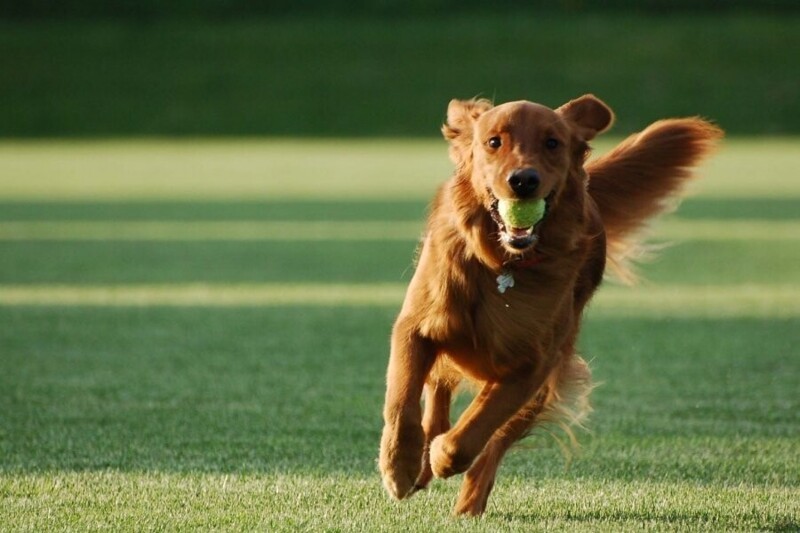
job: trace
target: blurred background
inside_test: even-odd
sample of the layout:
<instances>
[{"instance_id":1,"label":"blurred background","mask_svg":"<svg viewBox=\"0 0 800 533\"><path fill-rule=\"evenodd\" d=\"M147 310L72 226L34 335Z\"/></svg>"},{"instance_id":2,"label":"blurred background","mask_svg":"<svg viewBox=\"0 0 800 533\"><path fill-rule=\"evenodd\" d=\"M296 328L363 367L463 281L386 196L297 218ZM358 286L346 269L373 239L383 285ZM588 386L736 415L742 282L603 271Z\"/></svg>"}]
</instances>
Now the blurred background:
<instances>
[{"instance_id":1,"label":"blurred background","mask_svg":"<svg viewBox=\"0 0 800 533\"><path fill-rule=\"evenodd\" d=\"M583 93L594 92L618 111L617 134L625 134L663 116L701 114L717 121L731 134L791 134L800 132L800 67L800 3L794 0L614 0L600 3L572 0L481 2L474 0L359 0L259 1L245 0L106 1L98 0L0 0L0 137L261 136L364 137L437 136L447 102L454 97L482 96L499 102L524 98L555 106Z\"/></svg>"}]
</instances>

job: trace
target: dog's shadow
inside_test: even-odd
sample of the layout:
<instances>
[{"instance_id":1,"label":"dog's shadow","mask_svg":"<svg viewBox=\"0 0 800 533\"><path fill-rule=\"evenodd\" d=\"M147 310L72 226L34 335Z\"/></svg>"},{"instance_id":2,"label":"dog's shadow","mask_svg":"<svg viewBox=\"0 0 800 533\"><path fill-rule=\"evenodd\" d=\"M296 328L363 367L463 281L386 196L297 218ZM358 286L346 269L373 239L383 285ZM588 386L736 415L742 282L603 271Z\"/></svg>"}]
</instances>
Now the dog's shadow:
<instances>
[{"instance_id":1,"label":"dog's shadow","mask_svg":"<svg viewBox=\"0 0 800 533\"><path fill-rule=\"evenodd\" d=\"M547 524L551 522L559 523L556 529L564 528L568 529L592 527L602 530L612 527L614 529L640 529L646 527L664 528L682 530L714 529L725 526L708 524L708 512L701 511L691 512L668 509L661 513L655 512L651 509L637 509L605 511L598 509L588 509L584 510L572 510L567 513L549 516L529 511L499 512L493 513L489 511L493 519L506 523L510 526L518 526L522 524L534 524L548 530ZM759 530L778 533L800 531L800 522L788 519L779 519L765 527L759 526Z\"/></svg>"}]
</instances>

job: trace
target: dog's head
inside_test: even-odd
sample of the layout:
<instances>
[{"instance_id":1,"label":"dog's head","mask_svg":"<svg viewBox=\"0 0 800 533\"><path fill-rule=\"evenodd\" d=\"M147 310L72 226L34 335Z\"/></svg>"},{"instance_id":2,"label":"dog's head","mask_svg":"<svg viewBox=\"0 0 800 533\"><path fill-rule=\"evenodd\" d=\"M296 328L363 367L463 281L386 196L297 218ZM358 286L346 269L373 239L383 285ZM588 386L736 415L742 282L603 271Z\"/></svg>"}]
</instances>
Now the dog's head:
<instances>
[{"instance_id":1,"label":"dog's head","mask_svg":"<svg viewBox=\"0 0 800 533\"><path fill-rule=\"evenodd\" d=\"M587 142L609 127L613 121L613 114L607 105L592 95L585 95L554 110L541 105L525 101L510 102L496 106L485 100L452 100L448 106L447 121L442 130L445 137L450 143L450 156L462 174L466 174L478 200L495 221L502 245L509 253L518 254L530 249L538 241L537 225L526 228L515 228L504 222L497 212L498 201L544 200L547 205L544 218L558 201L573 170L581 168L588 149Z\"/></svg>"}]
</instances>

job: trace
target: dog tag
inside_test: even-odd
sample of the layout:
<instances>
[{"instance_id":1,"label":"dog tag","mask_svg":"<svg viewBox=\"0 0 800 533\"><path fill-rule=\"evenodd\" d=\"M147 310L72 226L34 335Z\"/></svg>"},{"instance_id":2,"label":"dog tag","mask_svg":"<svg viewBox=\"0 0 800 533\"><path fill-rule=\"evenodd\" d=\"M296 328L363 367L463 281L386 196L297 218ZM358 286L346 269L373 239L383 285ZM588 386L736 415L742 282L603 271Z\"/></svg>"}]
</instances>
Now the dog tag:
<instances>
[{"instance_id":1,"label":"dog tag","mask_svg":"<svg viewBox=\"0 0 800 533\"><path fill-rule=\"evenodd\" d=\"M498 290L502 295L509 288L514 287L514 278L512 273L508 271L503 271L496 279L498 286Z\"/></svg>"}]
</instances>

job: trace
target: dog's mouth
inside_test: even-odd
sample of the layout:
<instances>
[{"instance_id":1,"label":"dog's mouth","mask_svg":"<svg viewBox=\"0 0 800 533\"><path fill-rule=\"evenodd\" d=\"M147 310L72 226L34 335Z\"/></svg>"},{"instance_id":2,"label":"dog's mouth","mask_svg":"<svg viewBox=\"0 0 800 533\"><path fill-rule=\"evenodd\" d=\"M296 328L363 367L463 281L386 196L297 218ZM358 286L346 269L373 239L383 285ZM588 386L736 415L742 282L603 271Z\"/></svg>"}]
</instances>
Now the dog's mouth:
<instances>
[{"instance_id":1,"label":"dog's mouth","mask_svg":"<svg viewBox=\"0 0 800 533\"><path fill-rule=\"evenodd\" d=\"M539 230L550 209L553 193L544 198L545 208L543 216L531 226L525 227L514 227L504 221L499 210L499 200L490 190L489 192L491 201L490 210L491 217L498 227L498 233L500 241L509 251L516 253L522 253L536 245L539 240Z\"/></svg>"}]
</instances>

